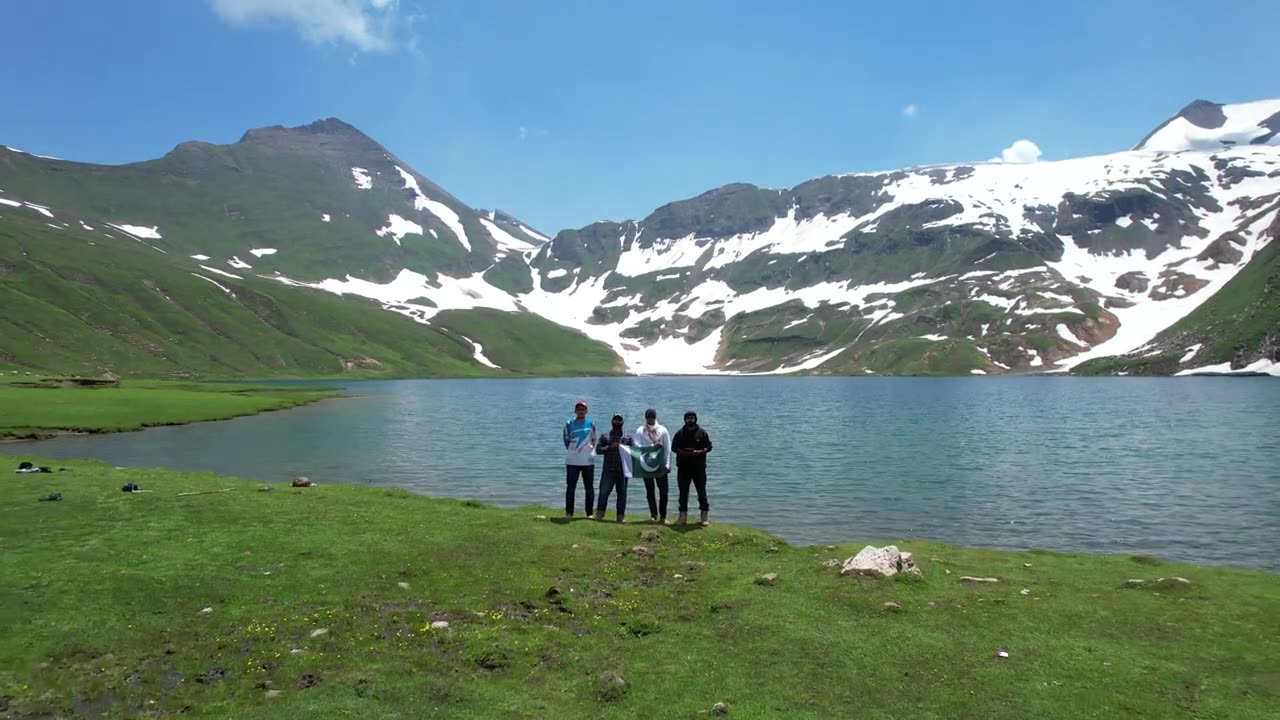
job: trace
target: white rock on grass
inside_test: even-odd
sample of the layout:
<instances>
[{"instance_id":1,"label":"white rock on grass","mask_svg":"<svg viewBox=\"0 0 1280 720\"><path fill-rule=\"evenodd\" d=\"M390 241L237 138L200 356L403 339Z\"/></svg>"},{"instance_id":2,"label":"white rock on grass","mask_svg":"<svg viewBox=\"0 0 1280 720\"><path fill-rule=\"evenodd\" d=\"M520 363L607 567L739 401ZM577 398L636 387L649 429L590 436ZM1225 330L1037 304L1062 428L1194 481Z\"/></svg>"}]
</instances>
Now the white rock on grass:
<instances>
[{"instance_id":1,"label":"white rock on grass","mask_svg":"<svg viewBox=\"0 0 1280 720\"><path fill-rule=\"evenodd\" d=\"M888 577L901 573L905 573L918 575L922 574L915 562L911 553L901 551L894 545L878 548L868 545L856 555L846 560L841 570L841 575L856 574L878 577Z\"/></svg>"},{"instance_id":2,"label":"white rock on grass","mask_svg":"<svg viewBox=\"0 0 1280 720\"><path fill-rule=\"evenodd\" d=\"M960 582L975 583L996 583L1000 582L998 578L992 577L961 576L959 579Z\"/></svg>"},{"instance_id":3,"label":"white rock on grass","mask_svg":"<svg viewBox=\"0 0 1280 720\"><path fill-rule=\"evenodd\" d=\"M432 630L444 630L449 628L449 622L441 620L437 621L433 621L430 625Z\"/></svg>"},{"instance_id":4,"label":"white rock on grass","mask_svg":"<svg viewBox=\"0 0 1280 720\"><path fill-rule=\"evenodd\" d=\"M314 630L310 633L310 637L314 638L319 637L325 635L329 633L329 628L321 628Z\"/></svg>"}]
</instances>

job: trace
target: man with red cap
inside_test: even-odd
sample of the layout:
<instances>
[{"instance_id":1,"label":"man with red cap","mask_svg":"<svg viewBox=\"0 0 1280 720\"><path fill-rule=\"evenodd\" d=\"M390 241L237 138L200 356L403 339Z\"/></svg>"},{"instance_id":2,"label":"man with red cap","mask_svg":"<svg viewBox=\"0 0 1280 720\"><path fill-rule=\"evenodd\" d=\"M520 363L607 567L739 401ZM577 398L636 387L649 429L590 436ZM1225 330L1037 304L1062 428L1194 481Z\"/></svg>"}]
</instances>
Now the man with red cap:
<instances>
[{"instance_id":1,"label":"man with red cap","mask_svg":"<svg viewBox=\"0 0 1280 720\"><path fill-rule=\"evenodd\" d=\"M595 452L597 437L597 430L592 420L586 417L589 405L584 401L579 399L574 405L574 416L567 421L563 429L563 440L566 452L565 460L566 470L565 517L572 519L578 478L582 477L585 493L585 506L588 519L592 518L595 497L594 486Z\"/></svg>"}]
</instances>

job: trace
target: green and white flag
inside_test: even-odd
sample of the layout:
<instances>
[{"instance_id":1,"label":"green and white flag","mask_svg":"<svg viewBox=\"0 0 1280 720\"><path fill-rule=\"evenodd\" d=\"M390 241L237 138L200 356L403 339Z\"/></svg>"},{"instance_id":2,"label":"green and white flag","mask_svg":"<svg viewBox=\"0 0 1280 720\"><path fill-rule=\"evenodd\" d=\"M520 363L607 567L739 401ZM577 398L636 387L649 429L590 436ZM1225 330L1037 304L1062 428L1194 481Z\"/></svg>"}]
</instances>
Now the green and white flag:
<instances>
[{"instance_id":1,"label":"green and white flag","mask_svg":"<svg viewBox=\"0 0 1280 720\"><path fill-rule=\"evenodd\" d=\"M644 479L660 477L667 474L665 464L666 456L665 449L662 445L646 446L634 446L620 445L619 447L624 476Z\"/></svg>"}]
</instances>

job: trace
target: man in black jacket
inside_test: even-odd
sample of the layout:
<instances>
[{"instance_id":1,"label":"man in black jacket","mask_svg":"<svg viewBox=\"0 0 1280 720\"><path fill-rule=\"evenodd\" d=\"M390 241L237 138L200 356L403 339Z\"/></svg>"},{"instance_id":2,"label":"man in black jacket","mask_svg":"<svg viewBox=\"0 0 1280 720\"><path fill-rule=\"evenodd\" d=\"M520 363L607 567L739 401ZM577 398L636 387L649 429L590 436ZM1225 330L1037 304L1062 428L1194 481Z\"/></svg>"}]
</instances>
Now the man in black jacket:
<instances>
[{"instance_id":1,"label":"man in black jacket","mask_svg":"<svg viewBox=\"0 0 1280 720\"><path fill-rule=\"evenodd\" d=\"M678 509L679 513L677 524L684 525L687 521L688 504L690 483L694 485L697 491L701 516L700 522L704 526L709 524L708 514L709 510L706 488L706 455L713 449L709 434L698 425L696 412L689 410L684 414L684 426L672 437L672 447L677 457L677 479L679 491Z\"/></svg>"},{"instance_id":2,"label":"man in black jacket","mask_svg":"<svg viewBox=\"0 0 1280 720\"><path fill-rule=\"evenodd\" d=\"M609 431L599 435L595 452L603 457L603 467L597 503L596 520L603 521L610 494L616 489L617 493L616 510L616 518L619 523L625 522L627 479L623 470L620 445L634 445L633 437L623 430L624 418L619 414L614 414L611 419L611 427Z\"/></svg>"}]
</instances>

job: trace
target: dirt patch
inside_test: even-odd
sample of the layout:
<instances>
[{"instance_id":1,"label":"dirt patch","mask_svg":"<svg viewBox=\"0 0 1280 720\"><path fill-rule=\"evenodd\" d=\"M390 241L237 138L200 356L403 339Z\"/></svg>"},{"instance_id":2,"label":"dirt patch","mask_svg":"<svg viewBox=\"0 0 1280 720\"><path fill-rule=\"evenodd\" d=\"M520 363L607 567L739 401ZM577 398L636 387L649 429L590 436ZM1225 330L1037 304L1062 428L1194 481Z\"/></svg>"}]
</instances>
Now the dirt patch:
<instances>
[{"instance_id":1,"label":"dirt patch","mask_svg":"<svg viewBox=\"0 0 1280 720\"><path fill-rule=\"evenodd\" d=\"M119 704L120 699L112 693L106 693L102 695L78 699L73 706L76 714L91 718L98 718L107 715L115 705Z\"/></svg>"},{"instance_id":2,"label":"dirt patch","mask_svg":"<svg viewBox=\"0 0 1280 720\"><path fill-rule=\"evenodd\" d=\"M297 687L300 689L307 689L318 685L322 680L320 675L312 673L308 673L301 676L297 679Z\"/></svg>"},{"instance_id":3,"label":"dirt patch","mask_svg":"<svg viewBox=\"0 0 1280 720\"><path fill-rule=\"evenodd\" d=\"M199 684L208 684L220 681L225 678L225 669L221 666L216 666L205 672L198 674L193 680Z\"/></svg>"}]
</instances>

